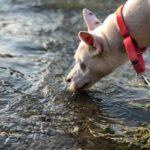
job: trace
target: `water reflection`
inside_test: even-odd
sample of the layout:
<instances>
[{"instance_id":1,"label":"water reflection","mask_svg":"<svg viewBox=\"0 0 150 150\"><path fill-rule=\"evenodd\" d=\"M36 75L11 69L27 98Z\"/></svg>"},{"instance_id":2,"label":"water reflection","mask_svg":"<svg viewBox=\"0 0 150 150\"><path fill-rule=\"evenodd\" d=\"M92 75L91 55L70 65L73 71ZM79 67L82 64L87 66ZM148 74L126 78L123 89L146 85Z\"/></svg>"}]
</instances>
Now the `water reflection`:
<instances>
[{"instance_id":1,"label":"water reflection","mask_svg":"<svg viewBox=\"0 0 150 150\"><path fill-rule=\"evenodd\" d=\"M80 148L87 149L100 149L120 148L128 149L128 146L124 142L130 143L136 136L136 131L133 132L136 127L144 127L144 129L137 132L141 132L141 140L143 137L143 132L148 136L149 125L150 121L149 114L150 116L149 106L150 96L149 89L141 86L134 85L132 81L136 77L129 64L117 70L111 75L107 77L94 86L91 90L74 96L66 90L65 76L70 69L71 64L73 60L73 55L78 43L78 39L75 35L81 28L85 29L82 19L81 10L75 10L94 1L78 1L80 5L76 2L68 1L68 8L76 8L71 10L65 10L65 5L61 5L62 9L54 9L54 7L61 8L57 4L58 1L35 1L14 0L8 1L0 0L0 36L0 104L0 149L10 148L15 149L21 147L25 149L31 148L38 149L76 149ZM116 6L112 3L107 1L101 1L97 7L109 8L103 12L96 11L102 21ZM148 141L145 137L145 144L141 144L140 148L144 145L146 148ZM149 53L145 59L149 62ZM90 5L93 9L96 3ZM134 145L134 150L137 144L137 140ZM66 4L66 0L61 2ZM128 132L129 136L125 134Z\"/></svg>"}]
</instances>

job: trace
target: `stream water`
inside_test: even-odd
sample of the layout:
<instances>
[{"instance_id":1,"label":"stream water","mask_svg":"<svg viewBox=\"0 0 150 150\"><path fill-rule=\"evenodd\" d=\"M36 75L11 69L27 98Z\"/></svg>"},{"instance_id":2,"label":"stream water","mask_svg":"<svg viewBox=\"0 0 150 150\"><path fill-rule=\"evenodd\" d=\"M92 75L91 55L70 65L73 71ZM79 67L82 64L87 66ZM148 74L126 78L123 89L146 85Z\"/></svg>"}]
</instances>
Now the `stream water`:
<instances>
[{"instance_id":1,"label":"stream water","mask_svg":"<svg viewBox=\"0 0 150 150\"><path fill-rule=\"evenodd\" d=\"M150 149L150 89L137 81L136 75L130 63L117 69L114 73L105 78L100 81L88 91L74 96L67 89L65 79L67 74L71 68L73 61L73 56L78 44L79 40L77 36L78 31L86 28L82 18L82 13L81 8L89 6L95 11L98 17L103 21L106 16L115 10L122 1L105 1L95 0L90 2L85 0L75 2L70 0L66 1L40 0L0 0L0 149L13 149L17 150L30 149L44 149L59 150L63 149L76 150L111 150L125 150L130 149L134 150L146 149ZM150 64L150 52L146 52L145 57L147 65ZM150 74L149 70L146 75Z\"/></svg>"}]
</instances>

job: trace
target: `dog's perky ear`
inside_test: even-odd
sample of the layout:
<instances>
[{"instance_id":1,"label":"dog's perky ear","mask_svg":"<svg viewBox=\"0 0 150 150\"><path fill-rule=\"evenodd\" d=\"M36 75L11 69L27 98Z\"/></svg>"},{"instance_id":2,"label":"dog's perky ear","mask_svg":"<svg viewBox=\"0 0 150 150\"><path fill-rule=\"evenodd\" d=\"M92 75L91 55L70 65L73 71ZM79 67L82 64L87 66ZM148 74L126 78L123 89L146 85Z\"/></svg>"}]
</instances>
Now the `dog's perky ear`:
<instances>
[{"instance_id":1,"label":"dog's perky ear","mask_svg":"<svg viewBox=\"0 0 150 150\"><path fill-rule=\"evenodd\" d=\"M80 31L78 35L80 40L84 41L84 42L93 47L94 47L94 36L91 36L93 35L85 31Z\"/></svg>"},{"instance_id":2,"label":"dog's perky ear","mask_svg":"<svg viewBox=\"0 0 150 150\"><path fill-rule=\"evenodd\" d=\"M100 25L101 25L101 23L99 19L97 19L97 18L94 14L94 13L87 9L83 9L83 17L88 29L88 31L92 31L93 30Z\"/></svg>"},{"instance_id":3,"label":"dog's perky ear","mask_svg":"<svg viewBox=\"0 0 150 150\"><path fill-rule=\"evenodd\" d=\"M95 52L99 54L103 52L103 43L101 38L96 36L96 35L89 33L85 31L80 31L78 35L81 41L82 40L83 41L90 46L91 46L95 49L92 50L97 50Z\"/></svg>"}]
</instances>

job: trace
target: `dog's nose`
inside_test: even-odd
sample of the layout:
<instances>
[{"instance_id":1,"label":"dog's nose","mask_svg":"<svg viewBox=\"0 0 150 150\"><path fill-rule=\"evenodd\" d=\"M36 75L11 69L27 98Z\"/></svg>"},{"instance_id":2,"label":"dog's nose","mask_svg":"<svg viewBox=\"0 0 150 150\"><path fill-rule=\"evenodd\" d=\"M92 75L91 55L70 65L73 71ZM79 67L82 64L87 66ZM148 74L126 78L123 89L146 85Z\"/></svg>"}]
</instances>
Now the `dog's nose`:
<instances>
[{"instance_id":1,"label":"dog's nose","mask_svg":"<svg viewBox=\"0 0 150 150\"><path fill-rule=\"evenodd\" d=\"M66 80L67 82L71 82L71 78L67 78Z\"/></svg>"}]
</instances>

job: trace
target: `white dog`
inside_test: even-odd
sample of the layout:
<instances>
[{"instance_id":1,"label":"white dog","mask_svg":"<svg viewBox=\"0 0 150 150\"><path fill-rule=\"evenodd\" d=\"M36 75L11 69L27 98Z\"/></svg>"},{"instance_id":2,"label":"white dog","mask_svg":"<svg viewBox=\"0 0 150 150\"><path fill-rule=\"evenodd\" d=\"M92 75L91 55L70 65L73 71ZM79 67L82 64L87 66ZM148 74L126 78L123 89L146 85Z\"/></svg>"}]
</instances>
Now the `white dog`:
<instances>
[{"instance_id":1,"label":"white dog","mask_svg":"<svg viewBox=\"0 0 150 150\"><path fill-rule=\"evenodd\" d=\"M79 31L79 37L81 41L76 52L75 57L76 64L66 79L70 82L70 89L75 92L89 88L91 86L103 77L109 74L117 68L127 62L129 59L126 52L124 48L123 39L120 33L117 22L116 16L116 12L112 14L107 17L103 24L99 21L91 11L84 9L83 12L83 16L88 29L88 31ZM124 4L123 15L124 21L128 28L131 35L136 41L140 47L150 47L150 0L129 0ZM88 38L93 41L87 41L87 37Z\"/></svg>"}]
</instances>

